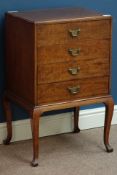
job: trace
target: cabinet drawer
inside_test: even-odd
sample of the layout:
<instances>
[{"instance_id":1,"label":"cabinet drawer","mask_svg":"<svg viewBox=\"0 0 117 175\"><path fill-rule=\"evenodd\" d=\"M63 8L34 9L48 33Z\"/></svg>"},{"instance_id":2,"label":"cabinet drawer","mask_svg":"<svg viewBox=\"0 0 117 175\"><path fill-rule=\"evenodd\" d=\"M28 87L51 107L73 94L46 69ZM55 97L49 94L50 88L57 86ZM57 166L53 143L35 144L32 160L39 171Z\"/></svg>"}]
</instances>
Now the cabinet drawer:
<instances>
[{"instance_id":1,"label":"cabinet drawer","mask_svg":"<svg viewBox=\"0 0 117 175\"><path fill-rule=\"evenodd\" d=\"M45 24L37 24L37 29L36 27L37 34L36 32L37 38L37 46L42 46L56 44L65 44L72 41L72 40L76 41L84 39L103 39L110 38L111 31L110 24L110 20L106 19L107 20L88 21L82 21L72 22L74 21L63 23ZM75 34L77 30L78 31L79 29L79 32L77 32L77 36L72 36L71 32L72 30Z\"/></svg>"},{"instance_id":2,"label":"cabinet drawer","mask_svg":"<svg viewBox=\"0 0 117 175\"><path fill-rule=\"evenodd\" d=\"M70 44L60 45L55 45L42 47L38 47L37 50L37 56L39 64L43 64L52 63L62 62L76 60L86 60L90 58L105 58L109 57L110 48L109 50L110 44L110 40L86 40L82 41L78 41L74 43L72 42L68 43ZM70 50L71 48L71 52Z\"/></svg>"},{"instance_id":3,"label":"cabinet drawer","mask_svg":"<svg viewBox=\"0 0 117 175\"><path fill-rule=\"evenodd\" d=\"M94 77L105 76L109 75L109 58L104 59L100 58L95 58L97 59L90 59L84 62L85 61L80 60L76 62L69 62L53 64L47 64L39 65L38 68L38 84L47 83L63 81L76 79L87 78Z\"/></svg>"},{"instance_id":4,"label":"cabinet drawer","mask_svg":"<svg viewBox=\"0 0 117 175\"><path fill-rule=\"evenodd\" d=\"M40 85L36 88L38 88L38 104L51 103L56 102L69 100L73 100L81 98L96 97L94 96L107 95L109 92L108 88L109 86L109 78L107 77L104 77L100 78L96 78L80 80L66 81L68 82L54 83L50 84ZM71 91L76 91L77 93L72 94ZM71 90L69 89L68 91L68 88L72 88Z\"/></svg>"}]
</instances>

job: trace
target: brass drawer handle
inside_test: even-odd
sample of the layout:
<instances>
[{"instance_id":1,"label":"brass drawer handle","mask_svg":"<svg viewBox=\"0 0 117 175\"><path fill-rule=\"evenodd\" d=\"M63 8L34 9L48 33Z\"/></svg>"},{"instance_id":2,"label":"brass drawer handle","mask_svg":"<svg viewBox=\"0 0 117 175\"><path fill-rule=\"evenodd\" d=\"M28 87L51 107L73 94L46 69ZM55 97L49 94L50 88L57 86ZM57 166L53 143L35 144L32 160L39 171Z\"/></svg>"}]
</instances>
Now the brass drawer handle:
<instances>
[{"instance_id":1,"label":"brass drawer handle","mask_svg":"<svg viewBox=\"0 0 117 175\"><path fill-rule=\"evenodd\" d=\"M76 29L73 30L71 29L70 28L69 32L72 37L76 37L79 36L81 30L80 29L80 28Z\"/></svg>"},{"instance_id":2,"label":"brass drawer handle","mask_svg":"<svg viewBox=\"0 0 117 175\"><path fill-rule=\"evenodd\" d=\"M77 57L80 53L80 48L77 49L69 48L68 51L69 54L75 57L76 55Z\"/></svg>"},{"instance_id":3,"label":"brass drawer handle","mask_svg":"<svg viewBox=\"0 0 117 175\"><path fill-rule=\"evenodd\" d=\"M79 93L80 91L80 86L78 85L79 86L69 87L67 88L70 93L74 95L75 94Z\"/></svg>"},{"instance_id":4,"label":"brass drawer handle","mask_svg":"<svg viewBox=\"0 0 117 175\"><path fill-rule=\"evenodd\" d=\"M79 66L75 68L69 68L68 71L71 75L77 75L80 70L80 67Z\"/></svg>"}]
</instances>

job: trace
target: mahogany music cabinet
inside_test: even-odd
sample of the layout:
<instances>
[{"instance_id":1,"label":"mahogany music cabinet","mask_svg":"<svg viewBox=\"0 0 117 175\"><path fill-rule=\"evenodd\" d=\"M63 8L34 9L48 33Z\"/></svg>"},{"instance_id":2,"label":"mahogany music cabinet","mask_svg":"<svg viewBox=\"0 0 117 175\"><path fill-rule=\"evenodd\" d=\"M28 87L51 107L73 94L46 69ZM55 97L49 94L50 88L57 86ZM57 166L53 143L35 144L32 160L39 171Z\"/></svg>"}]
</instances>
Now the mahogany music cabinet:
<instances>
[{"instance_id":1,"label":"mahogany music cabinet","mask_svg":"<svg viewBox=\"0 0 117 175\"><path fill-rule=\"evenodd\" d=\"M54 110L72 108L74 109L74 132L79 132L80 130L78 126L80 106L98 103L105 103L105 109L104 142L107 152L112 152L113 150L109 144L109 136L114 104L112 97L110 94L111 74L111 47L112 31L111 27L112 19L111 15L106 15L82 8L63 8L59 9L50 9L21 12L10 12L6 14L6 86L3 103L6 116L8 134L4 144L9 144L12 136L12 117L10 105L11 101L16 103L26 109L31 118L31 122L33 142L33 157L32 166L37 166L38 164L39 140L38 135L40 115L44 112Z\"/></svg>"}]
</instances>

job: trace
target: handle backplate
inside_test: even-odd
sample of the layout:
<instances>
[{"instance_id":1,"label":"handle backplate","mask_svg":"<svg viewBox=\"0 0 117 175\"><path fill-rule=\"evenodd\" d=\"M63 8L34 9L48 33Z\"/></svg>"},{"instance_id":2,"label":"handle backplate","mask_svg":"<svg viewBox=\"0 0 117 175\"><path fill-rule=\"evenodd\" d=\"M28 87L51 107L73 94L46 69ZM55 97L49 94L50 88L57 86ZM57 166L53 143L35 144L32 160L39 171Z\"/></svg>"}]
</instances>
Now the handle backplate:
<instances>
[{"instance_id":1,"label":"handle backplate","mask_svg":"<svg viewBox=\"0 0 117 175\"><path fill-rule=\"evenodd\" d=\"M80 31L80 28L76 29L73 29L75 30L71 29L70 28L69 32L72 37L78 37L80 33L81 29Z\"/></svg>"},{"instance_id":2,"label":"handle backplate","mask_svg":"<svg viewBox=\"0 0 117 175\"><path fill-rule=\"evenodd\" d=\"M69 47L68 52L71 56L75 56L74 57L79 55L80 53L80 48L75 49L71 48L70 49Z\"/></svg>"},{"instance_id":3,"label":"handle backplate","mask_svg":"<svg viewBox=\"0 0 117 175\"><path fill-rule=\"evenodd\" d=\"M80 86L79 85L77 86L69 87L67 88L69 92L73 95L79 93L80 91Z\"/></svg>"},{"instance_id":4,"label":"handle backplate","mask_svg":"<svg viewBox=\"0 0 117 175\"><path fill-rule=\"evenodd\" d=\"M80 67L79 66L74 68L69 68L68 71L71 75L77 75L80 70Z\"/></svg>"}]
</instances>

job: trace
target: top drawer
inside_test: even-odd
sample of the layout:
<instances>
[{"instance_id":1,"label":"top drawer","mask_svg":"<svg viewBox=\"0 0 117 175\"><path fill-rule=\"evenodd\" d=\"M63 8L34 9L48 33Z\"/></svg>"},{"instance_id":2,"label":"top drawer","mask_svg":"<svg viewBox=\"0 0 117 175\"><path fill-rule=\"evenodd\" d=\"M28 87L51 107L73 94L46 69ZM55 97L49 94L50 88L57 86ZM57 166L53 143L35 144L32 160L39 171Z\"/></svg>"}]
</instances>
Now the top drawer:
<instances>
[{"instance_id":1,"label":"top drawer","mask_svg":"<svg viewBox=\"0 0 117 175\"><path fill-rule=\"evenodd\" d=\"M78 21L72 22L74 21L63 23L45 24L37 24L36 28L37 46L42 46L56 44L64 44L69 42L74 39L74 40L91 39L103 39L110 38L111 36L111 29L110 20L108 19L101 19L103 20L89 21Z\"/></svg>"}]
</instances>

